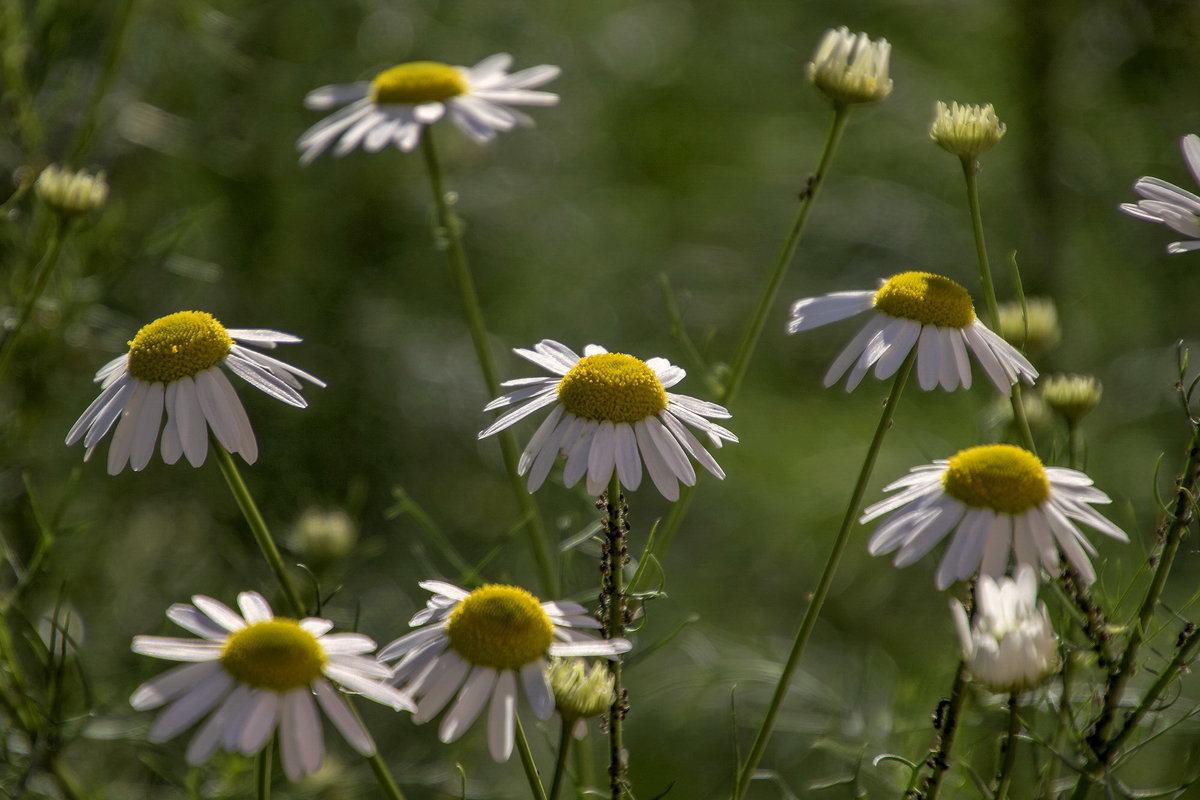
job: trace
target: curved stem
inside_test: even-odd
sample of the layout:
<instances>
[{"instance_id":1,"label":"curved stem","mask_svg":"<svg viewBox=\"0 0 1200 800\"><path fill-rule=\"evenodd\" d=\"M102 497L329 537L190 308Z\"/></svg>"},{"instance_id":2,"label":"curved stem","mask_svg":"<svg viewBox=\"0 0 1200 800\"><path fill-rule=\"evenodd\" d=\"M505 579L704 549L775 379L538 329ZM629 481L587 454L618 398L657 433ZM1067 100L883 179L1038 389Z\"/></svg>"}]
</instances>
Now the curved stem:
<instances>
[{"instance_id":1,"label":"curved stem","mask_svg":"<svg viewBox=\"0 0 1200 800\"><path fill-rule=\"evenodd\" d=\"M24 329L38 301L43 293L58 262L65 239L67 222L63 216L55 213L55 220L51 227L49 246L44 256L39 262L35 270L34 284L24 302L15 328L8 333L0 344L0 375L3 375L15 349L16 341Z\"/></svg>"},{"instance_id":2,"label":"curved stem","mask_svg":"<svg viewBox=\"0 0 1200 800\"><path fill-rule=\"evenodd\" d=\"M1017 736L1019 732L1018 697L1017 693L1012 693L1009 698L1008 705L1008 728L1005 740L1002 764L999 772L994 800L1006 800L1011 783L1016 750Z\"/></svg>"},{"instance_id":3,"label":"curved stem","mask_svg":"<svg viewBox=\"0 0 1200 800\"><path fill-rule=\"evenodd\" d=\"M252 532L256 543L266 559L280 586L294 614L299 618L306 616L306 608L288 574L280 553L255 502L241 476L237 466L231 455L214 437L210 435L210 444L223 474Z\"/></svg>"},{"instance_id":4,"label":"curved stem","mask_svg":"<svg viewBox=\"0 0 1200 800\"><path fill-rule=\"evenodd\" d=\"M625 635L626 599L624 583L624 568L628 558L626 535L627 527L625 508L618 474L614 468L605 500L606 515L603 526L606 535L601 568L604 583L601 592L601 613L605 639L621 638ZM623 741L623 721L628 712L628 700L626 692L622 687L622 663L619 656L610 662L610 671L614 680L613 699L608 718L610 751L609 758L610 791L612 800L619 800L626 794L627 784L626 778L627 762Z\"/></svg>"},{"instance_id":5,"label":"curved stem","mask_svg":"<svg viewBox=\"0 0 1200 800\"><path fill-rule=\"evenodd\" d=\"M866 455L840 528L816 589L806 611L766 713L744 765L740 768L733 798L739 800L744 797L769 740L792 678L812 633L859 514L863 498L885 435L890 426L902 392L914 365L917 352L915 347L909 354L898 372Z\"/></svg>"},{"instance_id":6,"label":"curved stem","mask_svg":"<svg viewBox=\"0 0 1200 800\"><path fill-rule=\"evenodd\" d=\"M575 721L562 718L560 738L553 777L548 800L557 800L559 792L565 776L567 759L573 739L572 732Z\"/></svg>"},{"instance_id":7,"label":"curved stem","mask_svg":"<svg viewBox=\"0 0 1200 800\"><path fill-rule=\"evenodd\" d=\"M515 715L515 740L521 762L527 777L534 800L548 800L530 749L519 715Z\"/></svg>"},{"instance_id":8,"label":"curved stem","mask_svg":"<svg viewBox=\"0 0 1200 800\"><path fill-rule=\"evenodd\" d=\"M427 126L421 136L421 148L429 178L435 206L438 228L434 235L446 254L479 365L490 397L500 396L500 382L488 339L485 321L461 236L462 224L449 201L443 180L432 129ZM519 453L512 430L506 429L497 434L506 468L532 549L543 592L551 598L559 598L560 591L555 559L540 512L517 470Z\"/></svg>"}]
</instances>

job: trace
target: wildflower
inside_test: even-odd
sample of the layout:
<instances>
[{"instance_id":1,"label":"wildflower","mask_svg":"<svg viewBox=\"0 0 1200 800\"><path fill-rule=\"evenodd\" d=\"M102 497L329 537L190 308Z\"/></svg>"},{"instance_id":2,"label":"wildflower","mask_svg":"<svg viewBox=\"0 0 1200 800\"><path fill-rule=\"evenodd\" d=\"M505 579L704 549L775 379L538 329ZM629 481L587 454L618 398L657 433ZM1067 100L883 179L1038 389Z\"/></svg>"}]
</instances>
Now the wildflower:
<instances>
[{"instance_id":1,"label":"wildflower","mask_svg":"<svg viewBox=\"0 0 1200 800\"><path fill-rule=\"evenodd\" d=\"M1167 252L1174 254L1200 249L1200 197L1175 185L1157 178L1147 176L1138 179L1134 185L1135 192L1143 198L1136 203L1123 203L1119 208L1126 213L1144 220L1163 223L1175 231L1186 236L1195 237L1193 241L1175 242L1168 245ZM1190 133L1182 139L1182 148L1186 163L1194 178L1200 183L1200 137Z\"/></svg>"},{"instance_id":2,"label":"wildflower","mask_svg":"<svg viewBox=\"0 0 1200 800\"><path fill-rule=\"evenodd\" d=\"M973 160L996 145L1005 133L1006 127L998 118L992 105L961 105L956 102L949 104L938 101L935 112L935 119L930 130L930 137L943 149L963 159Z\"/></svg>"},{"instance_id":3,"label":"wildflower","mask_svg":"<svg viewBox=\"0 0 1200 800\"><path fill-rule=\"evenodd\" d=\"M194 766L205 762L217 748L249 755L259 752L274 733L278 733L284 771L292 781L317 772L325 754L318 705L355 751L368 757L376 752L372 738L335 687L340 686L398 710L414 710L410 698L383 681L391 675L388 667L362 655L376 649L374 641L358 633L330 633L332 622L317 618L295 620L275 616L266 600L256 592L243 592L237 597L241 615L211 597L193 596L193 604L174 604L167 610L168 619L203 638L197 640L144 635L133 638L134 653L189 663L174 668L138 687L129 701L139 711L170 704L153 725L148 736L152 742L166 742L208 714L186 750L187 763Z\"/></svg>"},{"instance_id":4,"label":"wildflower","mask_svg":"<svg viewBox=\"0 0 1200 800\"><path fill-rule=\"evenodd\" d=\"M543 720L552 714L556 703L547 677L548 656L601 656L613 659L631 648L625 639L600 640L575 628L600 628L582 605L567 601L541 603L526 590L513 586L490 584L470 592L442 581L423 581L419 586L433 593L425 608L410 619L410 626L423 626L389 644L378 655L382 661L400 659L394 670L393 681L418 701L413 720L419 724L432 720L457 694L457 699L444 716L439 731L440 740L449 744L462 736L488 705L488 747L495 761L506 761L512 752L518 675L534 715Z\"/></svg>"},{"instance_id":5,"label":"wildflower","mask_svg":"<svg viewBox=\"0 0 1200 800\"><path fill-rule=\"evenodd\" d=\"M996 580L986 575L980 577L976 590L976 612L973 625L969 622L964 606L956 600L950 601L962 645L963 657L974 680L993 692L1011 694L1037 687L1059 667L1058 647L1045 604L1037 605L1037 581L1033 567L1023 566L1017 570L1015 579L1006 577Z\"/></svg>"},{"instance_id":6,"label":"wildflower","mask_svg":"<svg viewBox=\"0 0 1200 800\"><path fill-rule=\"evenodd\" d=\"M555 700L556 707L566 724L572 725L572 733L576 739L582 739L586 732L586 719L606 713L614 701L615 680L610 670L603 664L595 663L588 667L582 659L555 659L549 668L548 677Z\"/></svg>"},{"instance_id":7,"label":"wildflower","mask_svg":"<svg viewBox=\"0 0 1200 800\"><path fill-rule=\"evenodd\" d=\"M1102 398L1103 390L1101 383L1091 375L1051 375L1042 383L1042 394L1047 405L1071 424L1076 424L1096 408Z\"/></svg>"},{"instance_id":8,"label":"wildflower","mask_svg":"<svg viewBox=\"0 0 1200 800\"><path fill-rule=\"evenodd\" d=\"M921 389L930 390L940 384L944 390L969 389L972 381L967 348L1000 392L1009 396L1012 384L1020 378L1031 384L1038 373L1020 353L981 323L976 316L971 297L961 285L945 277L922 272L904 272L885 280L879 290L838 292L797 301L792 307L788 333L795 333L819 327L873 309L870 321L841 353L825 375L824 386L832 386L850 369L845 390L852 391L873 366L875 378L886 379L897 371L913 348L917 348L916 372Z\"/></svg>"},{"instance_id":9,"label":"wildflower","mask_svg":"<svg viewBox=\"0 0 1200 800\"><path fill-rule=\"evenodd\" d=\"M129 352L109 362L97 372L94 381L101 384L102 392L77 420L65 439L68 446L82 439L86 448L85 461L113 425L120 419L108 453L107 471L115 476L129 463L135 472L145 468L154 450L164 409L168 418L162 438L161 453L165 463L174 464L183 454L195 468L206 460L209 427L226 451L240 453L247 464L257 460L258 447L247 415L221 365L277 400L299 408L307 407L298 377L323 388L320 379L246 345L272 349L278 344L301 342L297 336L266 329L227 329L210 314L196 310L173 313L142 327L129 343Z\"/></svg>"},{"instance_id":10,"label":"wildflower","mask_svg":"<svg viewBox=\"0 0 1200 800\"><path fill-rule=\"evenodd\" d=\"M106 202L109 188L103 171L93 174L81 169L74 173L55 165L50 165L40 172L34 187L35 192L41 200L57 212L65 216L82 215L102 209Z\"/></svg>"},{"instance_id":11,"label":"wildflower","mask_svg":"<svg viewBox=\"0 0 1200 800\"><path fill-rule=\"evenodd\" d=\"M598 495L606 489L615 468L622 486L633 491L641 484L643 461L657 490L669 500L679 499L678 482L693 486L697 478L688 454L719 479L726 475L684 423L704 432L713 446L720 448L722 440L738 442L736 435L705 418L728 419L731 414L719 405L665 391L683 379L687 372L661 357L643 361L627 354L610 353L598 345L587 345L582 358L560 342L545 339L529 350L518 348L513 352L558 376L514 379L501 384L512 391L488 403L485 412L516 405L479 434L479 439L495 434L546 406L554 406L524 449L518 464L518 474L529 474L528 489L532 492L541 486L560 452L567 457L564 473L565 486L574 486L586 473L588 493Z\"/></svg>"},{"instance_id":12,"label":"wildflower","mask_svg":"<svg viewBox=\"0 0 1200 800\"><path fill-rule=\"evenodd\" d=\"M470 68L426 61L402 63L377 74L373 80L318 88L306 95L305 106L312 110L327 110L341 106L340 110L308 129L298 141L302 164L308 164L337 141L333 153L338 158L360 147L373 154L392 144L405 153L416 148L423 128L448 115L458 128L479 144L489 143L498 132L507 131L518 125L532 126L533 121L511 105L548 106L558 103L557 94L530 90L556 79L561 69L545 64L509 74L512 56L502 53L487 58Z\"/></svg>"},{"instance_id":13,"label":"wildflower","mask_svg":"<svg viewBox=\"0 0 1200 800\"><path fill-rule=\"evenodd\" d=\"M825 32L808 67L809 79L837 105L878 101L888 97L894 83L888 76L890 45L883 37L872 42L865 33L852 34L843 26Z\"/></svg>"},{"instance_id":14,"label":"wildflower","mask_svg":"<svg viewBox=\"0 0 1200 800\"><path fill-rule=\"evenodd\" d=\"M1052 574L1059 573L1061 551L1087 584L1096 580L1088 555L1097 552L1077 527L1078 522L1126 543L1127 535L1089 505L1112 502L1085 474L1067 468L1044 467L1036 455L1016 446L998 444L968 448L947 459L911 469L910 474L885 487L884 492L902 491L865 509L861 523L892 515L871 534L867 549L873 556L898 551L893 563L902 568L920 559L953 530L954 535L937 571L936 585L943 590L956 580L967 579L978 572L995 577L1006 573L1012 551L1018 564L1041 565Z\"/></svg>"}]
</instances>

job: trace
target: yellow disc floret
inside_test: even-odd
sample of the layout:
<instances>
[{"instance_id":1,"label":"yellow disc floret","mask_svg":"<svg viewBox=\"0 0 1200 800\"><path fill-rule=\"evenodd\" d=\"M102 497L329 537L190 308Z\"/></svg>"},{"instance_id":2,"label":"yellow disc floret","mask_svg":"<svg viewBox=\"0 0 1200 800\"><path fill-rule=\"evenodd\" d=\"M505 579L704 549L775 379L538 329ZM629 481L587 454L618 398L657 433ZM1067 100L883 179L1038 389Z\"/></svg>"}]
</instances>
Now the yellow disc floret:
<instances>
[{"instance_id":1,"label":"yellow disc floret","mask_svg":"<svg viewBox=\"0 0 1200 800\"><path fill-rule=\"evenodd\" d=\"M461 71L449 65L436 62L421 61L402 64L391 68L377 75L371 83L370 98L375 104L397 104L418 105L426 103L443 101L467 93L470 87Z\"/></svg>"},{"instance_id":2,"label":"yellow disc floret","mask_svg":"<svg viewBox=\"0 0 1200 800\"><path fill-rule=\"evenodd\" d=\"M644 362L632 356L618 353L605 353L583 357L564 377L558 386L558 395L566 411L580 418L617 423L633 423L658 414L666 408L668 403L665 389L653 370Z\"/></svg>"},{"instance_id":3,"label":"yellow disc floret","mask_svg":"<svg viewBox=\"0 0 1200 800\"><path fill-rule=\"evenodd\" d=\"M196 311L182 311L160 318L142 327L129 343L128 370L131 376L146 383L170 383L185 377L193 376L216 365L229 351L234 342L226 330L210 313Z\"/></svg>"},{"instance_id":4,"label":"yellow disc floret","mask_svg":"<svg viewBox=\"0 0 1200 800\"><path fill-rule=\"evenodd\" d=\"M546 656L553 639L553 625L537 599L526 590L512 586L488 584L475 590L454 609L447 624L447 633L451 647L469 664L501 670L515 670Z\"/></svg>"},{"instance_id":5,"label":"yellow disc floret","mask_svg":"<svg viewBox=\"0 0 1200 800\"><path fill-rule=\"evenodd\" d=\"M1042 504L1050 496L1050 485L1041 461L1033 454L1019 447L1001 444L974 447L959 452L949 459L949 464L942 480L945 492L970 507L988 508L1000 513L1015 515Z\"/></svg>"},{"instance_id":6,"label":"yellow disc floret","mask_svg":"<svg viewBox=\"0 0 1200 800\"><path fill-rule=\"evenodd\" d=\"M328 658L314 636L302 628L296 621L284 617L252 624L231 634L222 651L221 662L225 670L242 685L283 693L309 685L320 676Z\"/></svg>"},{"instance_id":7,"label":"yellow disc floret","mask_svg":"<svg viewBox=\"0 0 1200 800\"><path fill-rule=\"evenodd\" d=\"M938 327L964 329L975 321L975 310L970 296L964 287L952 280L935 274L914 271L897 274L886 281L876 294L874 300L875 307L893 317L915 320L925 325L933 325Z\"/></svg>"}]
</instances>

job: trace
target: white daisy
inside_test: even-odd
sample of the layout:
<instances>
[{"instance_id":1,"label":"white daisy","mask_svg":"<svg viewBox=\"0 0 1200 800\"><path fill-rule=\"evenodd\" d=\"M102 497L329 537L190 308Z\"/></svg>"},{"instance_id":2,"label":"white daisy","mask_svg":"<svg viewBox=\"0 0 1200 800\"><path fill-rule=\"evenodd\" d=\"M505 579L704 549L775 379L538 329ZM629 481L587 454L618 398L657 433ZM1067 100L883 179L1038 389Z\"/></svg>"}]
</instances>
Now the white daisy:
<instances>
[{"instance_id":1,"label":"white daisy","mask_svg":"<svg viewBox=\"0 0 1200 800\"><path fill-rule=\"evenodd\" d=\"M1011 395L1011 386L1019 379L1031 384L1038 373L1025 357L977 319L971 298L963 286L945 277L923 272L904 272L885 280L877 291L846 291L796 301L792 307L787 332L795 333L823 326L874 309L869 322L839 355L824 378L824 386L832 386L850 369L845 390L853 391L873 365L875 378L886 379L898 370L914 347L918 347L916 371L920 387L928 391L940 384L944 390L969 389L972 381L968 349L1000 392Z\"/></svg>"},{"instance_id":2,"label":"white daisy","mask_svg":"<svg viewBox=\"0 0 1200 800\"><path fill-rule=\"evenodd\" d=\"M280 401L299 408L307 407L298 377L323 388L325 383L306 372L244 345L273 349L277 344L301 342L298 336L265 329L226 329L210 314L197 311L184 311L165 316L141 328L129 344L130 350L99 369L94 379L103 390L78 419L65 439L68 446L82 439L86 447L85 460L90 457L99 442L120 418L109 450L107 472L118 475L128 462L136 472L146 467L154 451L164 410L168 418L161 444L162 459L172 465L184 454L195 468L203 464L207 453L209 427L225 450L240 454L248 464L257 460L258 445L244 408L220 365Z\"/></svg>"},{"instance_id":3,"label":"white daisy","mask_svg":"<svg viewBox=\"0 0 1200 800\"><path fill-rule=\"evenodd\" d=\"M417 147L423 126L432 125L447 115L468 136L481 145L491 141L498 132L507 131L518 125L532 126L533 120L510 106L551 106L559 102L556 93L530 90L553 80L561 73L557 66L542 65L508 74L513 57L503 52L489 57L470 68L425 61L404 63L381 72L373 80L318 88L306 95L305 106L312 110L341 109L307 130L298 141L302 164L308 164L337 141L333 153L338 158L360 147L374 154L391 144L408 153Z\"/></svg>"},{"instance_id":4,"label":"white daisy","mask_svg":"<svg viewBox=\"0 0 1200 800\"><path fill-rule=\"evenodd\" d=\"M365 655L375 649L374 641L358 633L330 633L332 622L312 617L298 621L274 616L265 598L254 592L243 592L237 597L241 615L211 597L193 596L193 604L174 604L167 610L168 619L203 638L191 639L139 635L133 639L132 651L148 656L189 663L170 670L137 688L129 700L136 710L147 710L170 704L152 725L149 736L152 742L167 741L213 711L190 741L185 755L188 765L204 763L218 747L247 755L258 753L277 730L285 773L293 781L316 772L322 764L324 748L318 705L357 752L368 757L376 752L372 738L334 684L398 710L414 710L410 698L386 682L391 670Z\"/></svg>"},{"instance_id":5,"label":"white daisy","mask_svg":"<svg viewBox=\"0 0 1200 800\"><path fill-rule=\"evenodd\" d=\"M610 353L598 345L587 345L582 358L563 344L547 338L529 350L518 348L513 352L558 376L525 378L503 382L502 386L513 390L487 404L485 411L515 406L478 435L483 438L499 432L544 407L554 406L520 456L518 474L529 473L528 488L531 493L541 486L560 452L567 457L563 481L569 488L587 474L587 492L597 496L606 489L615 468L622 486L633 491L641 484L643 461L657 490L669 500L679 499L678 482L693 486L697 479L688 454L719 479L725 473L684 423L704 433L714 447L721 447L722 440L737 442L737 436L707 418L725 419L731 416L722 406L665 391L683 379L687 372L660 357L642 361L627 354Z\"/></svg>"},{"instance_id":6,"label":"white daisy","mask_svg":"<svg viewBox=\"0 0 1200 800\"><path fill-rule=\"evenodd\" d=\"M423 581L420 586L434 594L425 607L410 620L410 626L423 626L383 648L377 656L384 661L401 659L395 667L393 681L416 699L417 707L413 720L419 724L431 720L457 695L457 699L444 716L438 733L441 741L449 743L461 737L488 705L488 747L495 761L507 761L513 748L518 675L534 715L544 720L555 710L555 699L547 679L548 656L601 656L614 659L631 648L625 639L602 640L576 629L602 627L581 605L568 601L540 602L525 589L503 585L486 585L470 592L442 581Z\"/></svg>"},{"instance_id":7,"label":"white daisy","mask_svg":"<svg viewBox=\"0 0 1200 800\"><path fill-rule=\"evenodd\" d=\"M996 580L986 575L980 577L975 592L976 605L973 625L968 619L965 608L956 599L950 601L963 650L963 657L974 679L993 692L1004 693L1021 692L1039 685L1059 667L1058 647L1045 604L1037 605L1037 582L1035 569L1023 564L1017 571L1015 579L1006 577Z\"/></svg>"},{"instance_id":8,"label":"white daisy","mask_svg":"<svg viewBox=\"0 0 1200 800\"><path fill-rule=\"evenodd\" d=\"M947 459L912 469L909 474L885 487L884 491L902 491L865 509L861 523L891 514L871 535L867 548L873 556L898 551L893 563L902 568L921 558L951 532L955 533L936 573L937 588L944 589L956 580L967 579L978 572L995 577L1007 572L1012 550L1017 564L1041 565L1053 575L1060 571L1060 551L1088 584L1096 578L1087 554L1096 555L1096 550L1077 527L1077 521L1126 543L1128 536L1088 505L1112 502L1084 473L1069 469L1044 466L1035 455L1017 446L998 444L968 448Z\"/></svg>"},{"instance_id":9,"label":"white daisy","mask_svg":"<svg viewBox=\"0 0 1200 800\"><path fill-rule=\"evenodd\" d=\"M1198 239L1193 241L1175 242L1168 245L1168 252L1174 254L1200 249L1200 196L1157 178L1147 176L1138 179L1134 185L1135 192L1144 198L1136 203L1121 204L1119 209L1133 216L1149 221L1163 223L1177 232ZM1182 139L1182 148L1186 163L1194 178L1200 183L1200 136L1189 134Z\"/></svg>"}]
</instances>

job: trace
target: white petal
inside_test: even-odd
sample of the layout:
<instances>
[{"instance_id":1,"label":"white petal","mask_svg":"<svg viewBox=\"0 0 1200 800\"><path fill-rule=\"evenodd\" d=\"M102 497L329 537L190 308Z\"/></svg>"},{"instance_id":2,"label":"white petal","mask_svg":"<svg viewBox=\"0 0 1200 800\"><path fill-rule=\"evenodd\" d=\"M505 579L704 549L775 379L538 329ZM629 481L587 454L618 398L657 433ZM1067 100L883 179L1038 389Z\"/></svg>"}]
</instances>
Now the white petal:
<instances>
[{"instance_id":1,"label":"white petal","mask_svg":"<svg viewBox=\"0 0 1200 800\"><path fill-rule=\"evenodd\" d=\"M466 681L455 704L445 716L439 729L439 739L446 744L455 741L462 736L478 717L490 698L498 676L496 669L475 665Z\"/></svg>"},{"instance_id":2,"label":"white petal","mask_svg":"<svg viewBox=\"0 0 1200 800\"><path fill-rule=\"evenodd\" d=\"M365 757L375 754L375 745L369 733L338 692L326 680L316 680L313 685L318 702L326 714L353 749Z\"/></svg>"},{"instance_id":3,"label":"white petal","mask_svg":"<svg viewBox=\"0 0 1200 800\"><path fill-rule=\"evenodd\" d=\"M528 664L521 669L521 677L526 696L535 715L539 719L547 719L553 713L555 706L555 700L546 673L547 664L540 660Z\"/></svg>"},{"instance_id":4,"label":"white petal","mask_svg":"<svg viewBox=\"0 0 1200 800\"><path fill-rule=\"evenodd\" d=\"M494 760L498 762L506 762L511 755L514 741L516 694L516 683L514 673L508 670L500 671L492 697L489 710L488 730L489 750Z\"/></svg>"}]
</instances>

